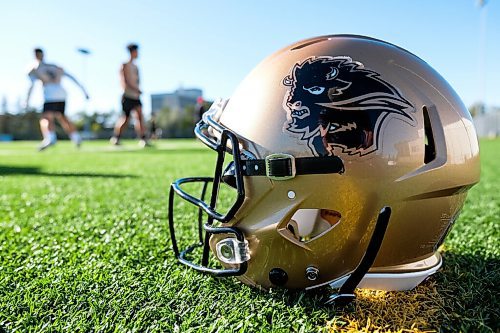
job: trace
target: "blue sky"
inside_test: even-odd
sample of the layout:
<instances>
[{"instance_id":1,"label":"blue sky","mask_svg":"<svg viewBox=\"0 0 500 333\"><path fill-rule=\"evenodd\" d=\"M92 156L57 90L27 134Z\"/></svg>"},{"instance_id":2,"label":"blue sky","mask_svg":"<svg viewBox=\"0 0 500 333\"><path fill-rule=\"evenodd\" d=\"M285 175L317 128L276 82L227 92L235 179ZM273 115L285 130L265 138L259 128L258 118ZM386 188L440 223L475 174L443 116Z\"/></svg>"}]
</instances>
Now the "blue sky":
<instances>
[{"instance_id":1,"label":"blue sky","mask_svg":"<svg viewBox=\"0 0 500 333\"><path fill-rule=\"evenodd\" d=\"M132 42L140 43L140 66L145 108L149 113L150 93L174 91L178 86L203 88L206 98L229 97L238 84L257 63L271 53L295 41L319 35L348 33L365 35L385 40L403 47L424 59L447 79L467 105L484 99L487 104L500 106L500 1L490 0L482 10L474 0L438 1L434 0L408 1L263 1L189 1L131 1L125 0L93 1L30 1L3 1L1 5L0 36L0 99L5 95L12 109L19 98L24 99L29 82L26 75L27 68L33 60L32 48L39 46L45 49L47 61L59 64L85 84L92 99L86 104L79 90L69 81L63 82L69 93L68 110L70 116L81 110L119 110L120 88L118 72L121 63L127 59L126 44ZM32 104L39 107L42 103L41 87L37 87L32 99ZM93 53L85 59L75 50L79 47L89 48Z\"/></svg>"}]
</instances>

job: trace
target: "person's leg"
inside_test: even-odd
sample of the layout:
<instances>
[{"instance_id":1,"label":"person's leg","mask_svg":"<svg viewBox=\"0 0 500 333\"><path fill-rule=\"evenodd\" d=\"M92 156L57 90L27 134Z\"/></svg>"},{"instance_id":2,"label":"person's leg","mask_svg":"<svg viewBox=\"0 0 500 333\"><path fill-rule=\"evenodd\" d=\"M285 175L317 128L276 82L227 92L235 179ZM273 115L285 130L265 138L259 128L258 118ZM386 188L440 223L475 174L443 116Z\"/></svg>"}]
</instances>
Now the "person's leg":
<instances>
[{"instance_id":1,"label":"person's leg","mask_svg":"<svg viewBox=\"0 0 500 333\"><path fill-rule=\"evenodd\" d=\"M54 123L54 113L50 111L46 111L42 113L40 120L40 128L44 139L49 138L50 134L50 132L53 132L55 128Z\"/></svg>"},{"instance_id":2,"label":"person's leg","mask_svg":"<svg viewBox=\"0 0 500 333\"><path fill-rule=\"evenodd\" d=\"M54 117L54 112L46 109L44 105L44 110L42 113L40 121L40 127L43 137L42 143L40 144L39 149L41 151L56 143L57 139L55 132Z\"/></svg>"},{"instance_id":3,"label":"person's leg","mask_svg":"<svg viewBox=\"0 0 500 333\"><path fill-rule=\"evenodd\" d=\"M81 144L81 138L73 123L62 113L60 112L56 112L55 115L56 118L59 122L69 137L75 144L78 148Z\"/></svg>"},{"instance_id":4,"label":"person's leg","mask_svg":"<svg viewBox=\"0 0 500 333\"><path fill-rule=\"evenodd\" d=\"M128 122L130 115L131 109L130 100L124 96L122 96L122 106L123 114L117 121L115 125L113 137L111 137L110 142L114 145L119 145L120 143L120 138L128 123Z\"/></svg>"},{"instance_id":5,"label":"person's leg","mask_svg":"<svg viewBox=\"0 0 500 333\"><path fill-rule=\"evenodd\" d=\"M115 127L114 134L118 137L120 137L127 126L128 125L129 117L128 115L124 115L123 114L117 122L117 123Z\"/></svg>"},{"instance_id":6,"label":"person's leg","mask_svg":"<svg viewBox=\"0 0 500 333\"><path fill-rule=\"evenodd\" d=\"M111 141L111 143L115 145L119 145L119 142L120 138L128 123L129 118L129 114L123 114L117 121L115 125L114 132L114 134L110 141Z\"/></svg>"},{"instance_id":7,"label":"person's leg","mask_svg":"<svg viewBox=\"0 0 500 333\"><path fill-rule=\"evenodd\" d=\"M69 119L63 114L59 112L57 112L56 114L55 112L55 117L59 122L64 130L68 135L76 131L76 129L75 127Z\"/></svg>"},{"instance_id":8,"label":"person's leg","mask_svg":"<svg viewBox=\"0 0 500 333\"><path fill-rule=\"evenodd\" d=\"M142 147L150 146L150 143L147 141L145 131L144 119L142 113L142 106L138 105L135 109L136 112L134 113L135 117L135 128L137 135L140 139L139 144Z\"/></svg>"},{"instance_id":9,"label":"person's leg","mask_svg":"<svg viewBox=\"0 0 500 333\"><path fill-rule=\"evenodd\" d=\"M145 135L144 122L142 112L142 107L143 106L139 105L134 108L135 114L134 112L135 120L135 129L137 136L141 139L145 139Z\"/></svg>"}]
</instances>

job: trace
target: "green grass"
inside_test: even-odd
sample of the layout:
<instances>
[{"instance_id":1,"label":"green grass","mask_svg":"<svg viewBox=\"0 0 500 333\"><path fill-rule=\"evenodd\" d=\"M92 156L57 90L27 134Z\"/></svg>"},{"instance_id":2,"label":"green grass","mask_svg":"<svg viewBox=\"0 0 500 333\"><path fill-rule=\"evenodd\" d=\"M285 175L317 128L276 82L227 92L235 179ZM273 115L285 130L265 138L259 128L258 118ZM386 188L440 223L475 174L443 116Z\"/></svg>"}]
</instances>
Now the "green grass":
<instances>
[{"instance_id":1,"label":"green grass","mask_svg":"<svg viewBox=\"0 0 500 333\"><path fill-rule=\"evenodd\" d=\"M300 332L359 329L387 331L409 330L478 331L500 331L500 140L481 141L482 182L471 190L465 208L445 244L444 268L416 290L403 293L359 293L360 299L357 305L340 310L322 306L322 296L276 290L265 292L246 287L234 279L215 279L195 272L175 262L167 225L167 193L170 182L177 178L192 175L211 175L215 158L214 153L193 140L171 140L157 143L157 148L138 150L135 142L128 141L122 149L114 149L106 142L87 142L79 152L67 142L60 142L57 146L42 153L35 152L36 142L0 143L0 332L76 332L252 332ZM389 305L393 310L395 305L414 313L405 320L384 311ZM194 219L195 213L178 199L178 206ZM192 227L185 221L179 225L181 234L186 234Z\"/></svg>"}]
</instances>

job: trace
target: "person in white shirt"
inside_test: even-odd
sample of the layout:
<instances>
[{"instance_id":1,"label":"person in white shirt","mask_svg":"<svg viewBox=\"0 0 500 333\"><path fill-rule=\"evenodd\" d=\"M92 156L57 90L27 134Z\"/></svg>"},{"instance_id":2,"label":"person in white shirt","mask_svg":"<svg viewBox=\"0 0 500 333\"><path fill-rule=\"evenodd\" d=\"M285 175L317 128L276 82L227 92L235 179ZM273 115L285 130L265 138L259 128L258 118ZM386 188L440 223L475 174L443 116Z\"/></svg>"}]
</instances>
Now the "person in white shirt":
<instances>
[{"instance_id":1,"label":"person in white shirt","mask_svg":"<svg viewBox=\"0 0 500 333\"><path fill-rule=\"evenodd\" d=\"M122 102L122 109L124 114L119 118L115 126L114 134L110 141L113 145L119 145L121 136L128 123L132 111L134 111L135 121L135 128L137 135L140 139L139 145L143 147L150 145L146 139L144 121L142 111L142 104L140 100L140 96L142 92L139 87L139 72L134 60L138 58L138 44L129 44L127 48L130 54L129 62L123 64L120 71L121 84L123 89Z\"/></svg>"},{"instance_id":2,"label":"person in white shirt","mask_svg":"<svg viewBox=\"0 0 500 333\"><path fill-rule=\"evenodd\" d=\"M38 48L34 50L36 61L35 66L29 71L28 75L31 81L26 100L26 107L29 107L29 101L34 85L38 79L43 83L44 101L43 109L40 121L40 128L43 136L43 140L39 147L40 152L41 151L56 143L57 139L54 120L57 119L67 134L78 148L81 144L81 138L74 125L65 115L65 102L67 94L61 83L62 76L65 76L72 80L82 91L87 100L89 97L84 87L72 76L62 68L53 64L49 64L44 61L44 51Z\"/></svg>"}]
</instances>

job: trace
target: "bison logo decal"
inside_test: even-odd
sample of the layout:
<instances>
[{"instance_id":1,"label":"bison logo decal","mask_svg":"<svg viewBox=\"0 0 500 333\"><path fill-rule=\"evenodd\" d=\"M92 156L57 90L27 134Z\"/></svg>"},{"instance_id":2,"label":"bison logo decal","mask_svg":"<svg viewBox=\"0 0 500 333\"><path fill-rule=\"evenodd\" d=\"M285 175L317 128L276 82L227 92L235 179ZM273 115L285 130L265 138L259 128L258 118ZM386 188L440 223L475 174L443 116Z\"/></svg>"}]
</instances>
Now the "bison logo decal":
<instances>
[{"instance_id":1,"label":"bison logo decal","mask_svg":"<svg viewBox=\"0 0 500 333\"><path fill-rule=\"evenodd\" d=\"M336 57L322 56L308 58L302 62L295 64L289 75L284 78L283 84L290 88L284 98L283 106L287 113L287 120L283 129L305 141L315 156L325 156L334 154L334 149L340 149L343 153L362 156L377 150L379 132L384 121L391 115L413 126L414 120L412 114L415 108L392 85L382 79L378 73L365 68L361 63L352 61L350 57L340 56Z\"/></svg>"}]
</instances>

